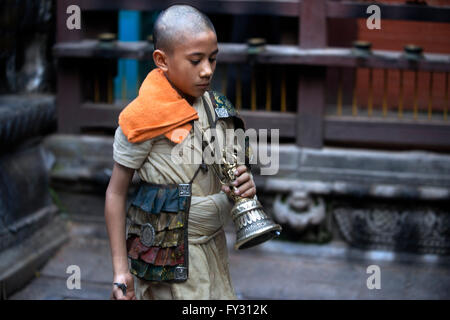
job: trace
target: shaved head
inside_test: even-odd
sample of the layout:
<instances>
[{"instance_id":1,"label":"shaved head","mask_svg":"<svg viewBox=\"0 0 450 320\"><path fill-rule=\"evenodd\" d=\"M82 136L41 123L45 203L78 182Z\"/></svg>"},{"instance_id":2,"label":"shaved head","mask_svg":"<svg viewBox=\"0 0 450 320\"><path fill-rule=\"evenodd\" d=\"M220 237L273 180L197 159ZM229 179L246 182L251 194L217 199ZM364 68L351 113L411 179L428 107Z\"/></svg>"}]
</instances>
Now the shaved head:
<instances>
[{"instance_id":1,"label":"shaved head","mask_svg":"<svg viewBox=\"0 0 450 320\"><path fill-rule=\"evenodd\" d=\"M188 35L196 35L203 32L212 31L216 33L213 25L210 19L203 13L191 6L187 5L173 5L161 12L156 20L154 25L153 36L155 47L155 49L159 49L169 54L172 54L175 43L181 43Z\"/></svg>"}]
</instances>

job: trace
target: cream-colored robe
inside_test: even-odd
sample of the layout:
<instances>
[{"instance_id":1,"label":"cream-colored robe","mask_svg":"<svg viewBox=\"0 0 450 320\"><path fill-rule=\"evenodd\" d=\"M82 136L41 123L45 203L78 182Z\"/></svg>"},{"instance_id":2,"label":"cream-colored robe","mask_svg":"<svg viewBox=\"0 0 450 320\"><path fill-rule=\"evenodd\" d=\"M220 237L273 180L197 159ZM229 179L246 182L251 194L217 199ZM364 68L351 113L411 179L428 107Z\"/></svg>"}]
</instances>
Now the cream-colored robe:
<instances>
[{"instance_id":1,"label":"cream-colored robe","mask_svg":"<svg viewBox=\"0 0 450 320\"><path fill-rule=\"evenodd\" d=\"M189 261L189 279L182 283L152 283L135 277L135 290L137 299L236 299L229 272L227 248L223 225L229 221L230 213L233 204L226 194L221 191L221 184L210 168L205 174L201 170L193 182L191 204L188 223ZM143 142L135 144L128 142L119 125L115 133L113 158L117 162L127 167L136 169L141 179L147 182L164 184L169 183L188 183L200 164L187 164L194 151L197 155L197 159L201 159L201 144L194 141L192 132L176 147L182 149L182 153L176 153L184 159L180 165L171 160L172 148L177 145L164 136L159 136ZM206 132L209 125L202 98L198 97L193 106L198 112L199 120L195 121L195 125L200 125ZM217 121L217 135L224 143L224 137L223 133L226 128L233 128L232 119ZM216 118L209 95L205 92L204 96L214 118Z\"/></svg>"}]
</instances>

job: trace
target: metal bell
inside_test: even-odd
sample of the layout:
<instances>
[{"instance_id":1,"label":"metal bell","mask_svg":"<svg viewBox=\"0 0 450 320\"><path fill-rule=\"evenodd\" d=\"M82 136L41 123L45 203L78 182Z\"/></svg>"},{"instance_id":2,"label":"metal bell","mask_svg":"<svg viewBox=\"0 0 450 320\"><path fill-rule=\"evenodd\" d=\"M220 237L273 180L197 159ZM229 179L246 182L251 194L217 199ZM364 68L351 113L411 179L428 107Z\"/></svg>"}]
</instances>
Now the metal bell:
<instances>
[{"instance_id":1,"label":"metal bell","mask_svg":"<svg viewBox=\"0 0 450 320\"><path fill-rule=\"evenodd\" d=\"M231 211L232 219L236 229L236 240L234 248L237 250L244 249L252 247L279 236L282 229L280 225L274 223L270 217L265 213L261 204L257 199L242 198L237 202L236 202Z\"/></svg>"}]
</instances>

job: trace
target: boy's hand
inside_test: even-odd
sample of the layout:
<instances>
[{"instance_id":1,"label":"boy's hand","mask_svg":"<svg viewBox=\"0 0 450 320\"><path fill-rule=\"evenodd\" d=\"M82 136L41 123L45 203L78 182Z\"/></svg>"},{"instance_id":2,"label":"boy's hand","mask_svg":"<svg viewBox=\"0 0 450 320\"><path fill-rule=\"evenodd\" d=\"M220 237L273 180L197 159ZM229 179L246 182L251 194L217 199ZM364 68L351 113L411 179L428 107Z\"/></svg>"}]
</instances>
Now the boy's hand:
<instances>
[{"instance_id":1,"label":"boy's hand","mask_svg":"<svg viewBox=\"0 0 450 320\"><path fill-rule=\"evenodd\" d=\"M236 175L236 179L233 184L237 189L238 192L233 194L243 197L253 198L256 193L256 187L253 180L247 171L247 167L245 165L241 165L235 169L239 172ZM221 190L228 194L232 192L228 186L223 185Z\"/></svg>"},{"instance_id":2,"label":"boy's hand","mask_svg":"<svg viewBox=\"0 0 450 320\"><path fill-rule=\"evenodd\" d=\"M118 285L113 285L113 287L110 299L115 300L136 300L134 288L134 281L133 276L130 273L119 275L114 276L113 284L114 283L122 283L126 285L126 294L124 297L122 289L117 286Z\"/></svg>"}]
</instances>

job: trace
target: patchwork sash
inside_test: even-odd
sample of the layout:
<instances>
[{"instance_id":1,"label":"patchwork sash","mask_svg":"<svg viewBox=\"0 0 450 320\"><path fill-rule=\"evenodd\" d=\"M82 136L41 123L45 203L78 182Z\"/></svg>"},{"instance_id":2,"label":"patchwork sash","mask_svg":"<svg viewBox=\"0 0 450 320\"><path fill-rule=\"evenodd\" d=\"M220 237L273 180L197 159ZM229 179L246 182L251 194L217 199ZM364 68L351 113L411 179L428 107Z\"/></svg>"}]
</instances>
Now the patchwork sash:
<instances>
[{"instance_id":1,"label":"patchwork sash","mask_svg":"<svg viewBox=\"0 0 450 320\"><path fill-rule=\"evenodd\" d=\"M139 278L151 281L169 281L180 282L188 279L188 234L187 230L189 210L191 199L191 184L174 184L162 185L143 183L137 191L132 200L127 211L127 250L130 261L130 272Z\"/></svg>"}]
</instances>

